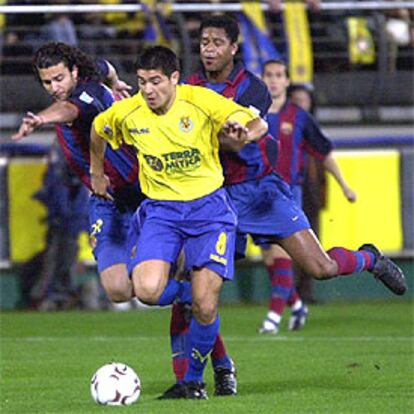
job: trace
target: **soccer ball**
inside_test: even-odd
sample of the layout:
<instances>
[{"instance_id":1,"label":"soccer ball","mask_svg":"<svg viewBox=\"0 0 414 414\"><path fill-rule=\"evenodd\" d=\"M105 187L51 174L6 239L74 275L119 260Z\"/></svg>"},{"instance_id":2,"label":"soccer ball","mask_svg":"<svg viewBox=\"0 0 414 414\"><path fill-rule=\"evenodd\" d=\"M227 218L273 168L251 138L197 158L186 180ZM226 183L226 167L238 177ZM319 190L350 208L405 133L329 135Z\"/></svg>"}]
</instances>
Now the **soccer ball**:
<instances>
[{"instance_id":1,"label":"soccer ball","mask_svg":"<svg viewBox=\"0 0 414 414\"><path fill-rule=\"evenodd\" d=\"M141 385L140 380L135 371L126 364L113 362L114 363L107 364L99 368L92 377L91 382L90 389L92 397L96 403L104 405L130 405L137 401L141 392Z\"/></svg>"}]
</instances>

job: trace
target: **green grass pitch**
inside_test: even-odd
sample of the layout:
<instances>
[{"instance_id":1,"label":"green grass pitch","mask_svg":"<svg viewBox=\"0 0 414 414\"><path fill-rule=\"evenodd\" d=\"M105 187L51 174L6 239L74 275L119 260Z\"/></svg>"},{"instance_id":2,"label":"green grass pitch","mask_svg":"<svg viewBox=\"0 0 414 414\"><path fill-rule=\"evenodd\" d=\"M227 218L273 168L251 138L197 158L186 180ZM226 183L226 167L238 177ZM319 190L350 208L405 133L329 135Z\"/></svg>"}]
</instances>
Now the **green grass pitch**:
<instances>
[{"instance_id":1,"label":"green grass pitch","mask_svg":"<svg viewBox=\"0 0 414 414\"><path fill-rule=\"evenodd\" d=\"M239 395L235 397L213 397L213 371L208 365L205 374L210 399L206 401L159 401L155 398L173 383L168 336L170 310L154 310L119 312L75 312L53 313L2 312L1 317L1 344L0 412L9 414L118 413L172 414L185 413L318 413L414 413L414 376L413 307L410 301L319 305L310 307L309 323L302 331L288 332L286 326L287 316L279 336L260 336L255 332L266 311L265 306L224 306L221 310L222 330L229 352L238 366ZM142 393L139 401L130 407L108 407L96 405L89 395L89 380L98 367L110 361L126 362L137 371L142 381Z\"/></svg>"}]
</instances>

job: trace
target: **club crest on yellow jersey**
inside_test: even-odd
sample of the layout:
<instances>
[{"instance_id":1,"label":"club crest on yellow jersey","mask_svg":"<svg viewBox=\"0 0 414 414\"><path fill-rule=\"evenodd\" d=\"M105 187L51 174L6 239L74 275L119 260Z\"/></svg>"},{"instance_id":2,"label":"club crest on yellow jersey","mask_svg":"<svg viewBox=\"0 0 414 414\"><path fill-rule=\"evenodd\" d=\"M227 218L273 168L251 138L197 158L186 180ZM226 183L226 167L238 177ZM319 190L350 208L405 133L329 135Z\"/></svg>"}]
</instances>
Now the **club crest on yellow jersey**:
<instances>
[{"instance_id":1,"label":"club crest on yellow jersey","mask_svg":"<svg viewBox=\"0 0 414 414\"><path fill-rule=\"evenodd\" d=\"M193 128L193 123L190 117L189 116L185 116L180 118L179 127L182 132L190 132Z\"/></svg>"}]
</instances>

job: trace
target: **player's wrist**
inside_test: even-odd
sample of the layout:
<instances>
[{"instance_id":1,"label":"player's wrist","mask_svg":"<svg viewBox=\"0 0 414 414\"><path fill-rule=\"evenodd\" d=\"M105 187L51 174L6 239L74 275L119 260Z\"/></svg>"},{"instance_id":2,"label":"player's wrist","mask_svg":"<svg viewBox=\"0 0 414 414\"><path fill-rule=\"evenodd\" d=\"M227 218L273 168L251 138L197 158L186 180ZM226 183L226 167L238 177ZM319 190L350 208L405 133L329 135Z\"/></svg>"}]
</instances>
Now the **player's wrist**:
<instances>
[{"instance_id":1,"label":"player's wrist","mask_svg":"<svg viewBox=\"0 0 414 414\"><path fill-rule=\"evenodd\" d=\"M102 178L104 177L104 172L102 171L103 172L99 171L96 171L90 170L89 173L91 177Z\"/></svg>"},{"instance_id":2,"label":"player's wrist","mask_svg":"<svg viewBox=\"0 0 414 414\"><path fill-rule=\"evenodd\" d=\"M38 127L39 125L39 127L44 125L46 123L44 117L41 115L37 115L39 123Z\"/></svg>"}]
</instances>

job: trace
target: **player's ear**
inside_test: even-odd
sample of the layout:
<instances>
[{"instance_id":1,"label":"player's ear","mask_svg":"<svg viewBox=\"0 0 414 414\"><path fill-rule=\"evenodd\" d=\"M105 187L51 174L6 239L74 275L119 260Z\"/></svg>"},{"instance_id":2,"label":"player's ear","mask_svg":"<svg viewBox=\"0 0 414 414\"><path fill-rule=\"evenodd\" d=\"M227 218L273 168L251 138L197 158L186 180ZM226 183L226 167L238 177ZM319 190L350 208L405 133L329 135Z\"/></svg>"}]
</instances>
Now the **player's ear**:
<instances>
[{"instance_id":1,"label":"player's ear","mask_svg":"<svg viewBox=\"0 0 414 414\"><path fill-rule=\"evenodd\" d=\"M71 72L74 79L77 80L78 80L78 76L79 70L77 66L78 65L74 65Z\"/></svg>"},{"instance_id":2,"label":"player's ear","mask_svg":"<svg viewBox=\"0 0 414 414\"><path fill-rule=\"evenodd\" d=\"M234 57L235 56L238 50L238 45L237 43L233 43L231 46L231 53Z\"/></svg>"},{"instance_id":3,"label":"player's ear","mask_svg":"<svg viewBox=\"0 0 414 414\"><path fill-rule=\"evenodd\" d=\"M170 79L173 85L177 85L179 81L180 76L180 72L178 71L176 71L171 74Z\"/></svg>"}]
</instances>

